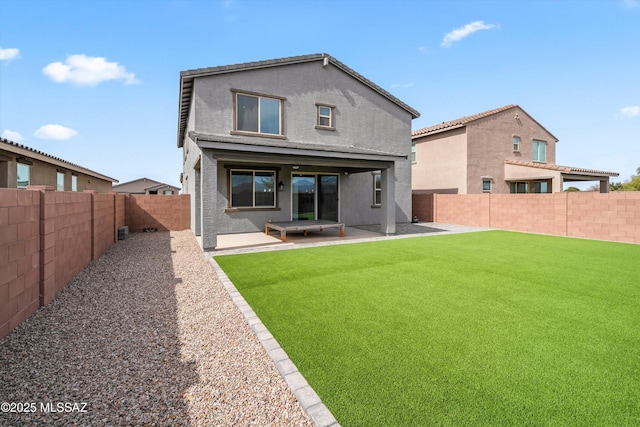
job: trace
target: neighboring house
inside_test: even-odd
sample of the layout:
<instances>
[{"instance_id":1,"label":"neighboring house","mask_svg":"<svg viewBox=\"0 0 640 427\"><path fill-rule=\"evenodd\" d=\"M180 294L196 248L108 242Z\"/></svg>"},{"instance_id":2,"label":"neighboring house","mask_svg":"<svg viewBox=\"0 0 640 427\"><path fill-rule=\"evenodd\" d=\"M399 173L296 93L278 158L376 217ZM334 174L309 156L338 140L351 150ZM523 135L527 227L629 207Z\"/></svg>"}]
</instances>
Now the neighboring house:
<instances>
[{"instance_id":1,"label":"neighboring house","mask_svg":"<svg viewBox=\"0 0 640 427\"><path fill-rule=\"evenodd\" d=\"M178 147L183 149L183 194L192 194L192 229L201 239L203 248L215 248L218 234L262 231L266 223L299 220L327 220L353 225L380 224L382 233L394 233L396 222L409 222L411 218L411 121L419 116L418 112L347 66L327 54L309 55L184 71L180 75Z\"/></svg>"},{"instance_id":2,"label":"neighboring house","mask_svg":"<svg viewBox=\"0 0 640 427\"><path fill-rule=\"evenodd\" d=\"M180 188L146 178L142 178L113 186L112 191L116 193L139 194L150 194L173 195L179 194Z\"/></svg>"},{"instance_id":3,"label":"neighboring house","mask_svg":"<svg viewBox=\"0 0 640 427\"><path fill-rule=\"evenodd\" d=\"M609 192L609 177L616 177L618 173L556 165L556 144L559 140L518 105L507 106L417 130L412 133L413 150L412 181L412 190L439 193L476 194L481 193L550 193L563 191L563 183L577 181L600 181L600 192Z\"/></svg>"},{"instance_id":4,"label":"neighboring house","mask_svg":"<svg viewBox=\"0 0 640 427\"><path fill-rule=\"evenodd\" d=\"M42 152L14 142L1 137L0 142L0 188L26 188L30 185L44 185L52 187L58 191L79 191L92 190L102 193L110 192L113 184L117 180Z\"/></svg>"}]
</instances>

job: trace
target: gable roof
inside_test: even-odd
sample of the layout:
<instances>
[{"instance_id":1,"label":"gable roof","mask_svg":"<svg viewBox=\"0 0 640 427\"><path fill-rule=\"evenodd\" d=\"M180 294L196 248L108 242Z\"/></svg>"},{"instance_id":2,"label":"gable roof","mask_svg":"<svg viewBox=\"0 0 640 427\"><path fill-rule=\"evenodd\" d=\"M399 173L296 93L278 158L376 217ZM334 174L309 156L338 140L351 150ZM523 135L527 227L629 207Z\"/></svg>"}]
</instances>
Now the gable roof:
<instances>
[{"instance_id":1,"label":"gable roof","mask_svg":"<svg viewBox=\"0 0 640 427\"><path fill-rule=\"evenodd\" d=\"M180 188L175 186L157 181L144 177L138 179L126 182L116 185L112 186L112 191L117 192L120 190L120 192L131 192L133 193L142 191L151 190L168 187L179 192Z\"/></svg>"},{"instance_id":2,"label":"gable roof","mask_svg":"<svg viewBox=\"0 0 640 427\"><path fill-rule=\"evenodd\" d=\"M559 138L556 137L517 104L510 104L505 106L476 114L467 116L427 127L416 130L412 132L412 139L460 128L465 127L469 124L484 118L510 110L517 108L532 119L537 124L554 138L557 142Z\"/></svg>"},{"instance_id":3,"label":"gable roof","mask_svg":"<svg viewBox=\"0 0 640 427\"><path fill-rule=\"evenodd\" d=\"M214 75L273 67L303 63L317 61L322 61L325 65L330 63L336 67L381 95L411 114L412 118L418 118L420 113L390 93L331 56L325 53L313 54L237 64L181 71L180 76L180 84L178 126L178 147L182 147L191 104L193 85L194 78Z\"/></svg>"},{"instance_id":4,"label":"gable roof","mask_svg":"<svg viewBox=\"0 0 640 427\"><path fill-rule=\"evenodd\" d=\"M120 182L118 180L99 173L62 159L32 148L9 140L4 138L0 138L0 150L4 150L15 154L54 165L76 172L114 183Z\"/></svg>"}]
</instances>

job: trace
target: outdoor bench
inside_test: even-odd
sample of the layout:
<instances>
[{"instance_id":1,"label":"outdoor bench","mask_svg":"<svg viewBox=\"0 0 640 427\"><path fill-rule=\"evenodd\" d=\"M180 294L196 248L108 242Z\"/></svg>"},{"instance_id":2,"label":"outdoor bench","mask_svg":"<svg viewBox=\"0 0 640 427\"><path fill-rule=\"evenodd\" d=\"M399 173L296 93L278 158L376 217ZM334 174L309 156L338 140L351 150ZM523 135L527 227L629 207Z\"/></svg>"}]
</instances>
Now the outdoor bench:
<instances>
[{"instance_id":1,"label":"outdoor bench","mask_svg":"<svg viewBox=\"0 0 640 427\"><path fill-rule=\"evenodd\" d=\"M280 222L268 222L265 226L265 234L269 235L269 228L280 232L280 237L282 242L286 242L286 238L287 232L298 231L302 231L305 237L308 231L323 231L324 229L335 228L340 228L340 237L344 237L345 233L345 225L346 224L323 220L318 220L314 221L302 221Z\"/></svg>"}]
</instances>

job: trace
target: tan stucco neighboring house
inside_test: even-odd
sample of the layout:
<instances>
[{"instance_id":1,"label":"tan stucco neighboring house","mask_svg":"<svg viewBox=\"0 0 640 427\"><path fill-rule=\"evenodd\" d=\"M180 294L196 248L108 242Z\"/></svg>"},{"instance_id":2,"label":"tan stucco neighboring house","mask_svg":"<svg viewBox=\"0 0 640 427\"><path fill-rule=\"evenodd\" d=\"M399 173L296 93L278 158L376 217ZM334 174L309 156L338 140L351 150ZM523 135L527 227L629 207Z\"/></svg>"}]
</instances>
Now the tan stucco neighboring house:
<instances>
[{"instance_id":1,"label":"tan stucco neighboring house","mask_svg":"<svg viewBox=\"0 0 640 427\"><path fill-rule=\"evenodd\" d=\"M45 186L52 187L58 191L79 191L91 190L101 193L111 192L112 184L118 182L118 180L45 153L0 137L0 188L26 188L30 186Z\"/></svg>"},{"instance_id":2,"label":"tan stucco neighboring house","mask_svg":"<svg viewBox=\"0 0 640 427\"><path fill-rule=\"evenodd\" d=\"M113 186L112 191L116 193L140 194L179 195L180 188L163 183L147 178L141 178L136 180L130 181Z\"/></svg>"},{"instance_id":3,"label":"tan stucco neighboring house","mask_svg":"<svg viewBox=\"0 0 640 427\"><path fill-rule=\"evenodd\" d=\"M412 176L412 190L417 191L465 194L494 193L498 194L515 193L543 193L562 192L564 182L585 181L599 181L601 192L609 192L609 177L616 177L619 173L556 165L556 144L559 140L518 105L508 105L503 107L412 131L413 153Z\"/></svg>"}]
</instances>

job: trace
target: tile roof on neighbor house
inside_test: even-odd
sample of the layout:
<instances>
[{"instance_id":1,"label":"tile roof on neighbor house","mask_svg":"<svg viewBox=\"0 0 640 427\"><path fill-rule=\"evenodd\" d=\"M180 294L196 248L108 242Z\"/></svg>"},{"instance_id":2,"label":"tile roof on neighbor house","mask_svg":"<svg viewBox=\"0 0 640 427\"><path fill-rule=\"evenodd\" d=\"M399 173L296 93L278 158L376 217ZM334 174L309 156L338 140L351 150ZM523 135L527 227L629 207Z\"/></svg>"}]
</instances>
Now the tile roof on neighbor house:
<instances>
[{"instance_id":1,"label":"tile roof on neighbor house","mask_svg":"<svg viewBox=\"0 0 640 427\"><path fill-rule=\"evenodd\" d=\"M9 140L4 138L0 138L0 150L5 150L10 152L37 160L63 167L67 169L114 183L120 182L118 180L99 173L78 165L29 147Z\"/></svg>"},{"instance_id":2,"label":"tile roof on neighbor house","mask_svg":"<svg viewBox=\"0 0 640 427\"><path fill-rule=\"evenodd\" d=\"M126 182L116 185L112 186L112 191L118 193L118 192L125 193L136 193L134 194L144 193L148 190L151 191L160 189L165 188L169 188L177 192L181 189L175 186L157 181L144 177L138 179Z\"/></svg>"},{"instance_id":3,"label":"tile roof on neighbor house","mask_svg":"<svg viewBox=\"0 0 640 427\"><path fill-rule=\"evenodd\" d=\"M464 127L468 124L476 121L511 109L518 108L525 114L526 114L543 129L547 132L558 142L558 138L557 138L536 120L517 104L511 104L499 108L472 115L467 116L427 127L416 130L412 132L412 139Z\"/></svg>"},{"instance_id":4,"label":"tile roof on neighbor house","mask_svg":"<svg viewBox=\"0 0 640 427\"><path fill-rule=\"evenodd\" d=\"M528 162L512 160L505 160L505 164L529 167L563 172L565 173L578 174L600 175L605 176L619 176L619 173L614 172L602 171L592 169L578 168L574 167L540 163L532 162Z\"/></svg>"},{"instance_id":5,"label":"tile roof on neighbor house","mask_svg":"<svg viewBox=\"0 0 640 427\"><path fill-rule=\"evenodd\" d=\"M244 63L238 64L188 70L180 72L179 118L178 131L178 147L182 147L190 109L193 85L194 78L227 73L273 67L294 64L317 61L323 61L327 64L330 63L386 98L411 114L412 118L418 118L420 113L393 95L333 57L325 53L313 54Z\"/></svg>"}]
</instances>

